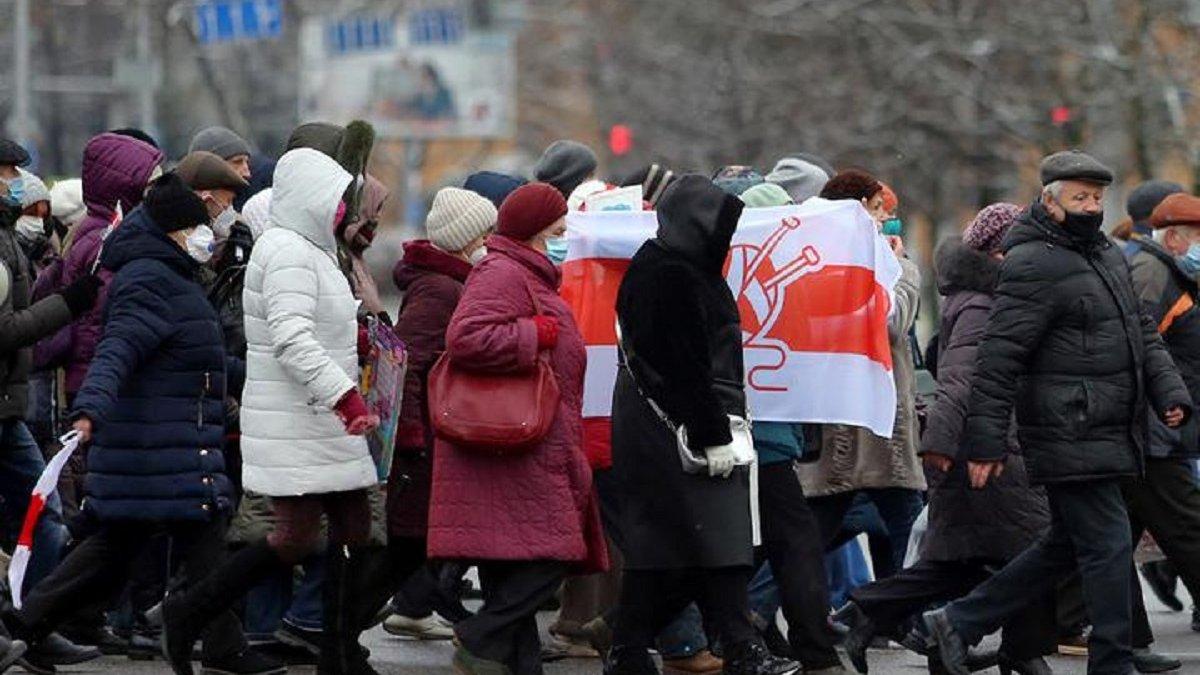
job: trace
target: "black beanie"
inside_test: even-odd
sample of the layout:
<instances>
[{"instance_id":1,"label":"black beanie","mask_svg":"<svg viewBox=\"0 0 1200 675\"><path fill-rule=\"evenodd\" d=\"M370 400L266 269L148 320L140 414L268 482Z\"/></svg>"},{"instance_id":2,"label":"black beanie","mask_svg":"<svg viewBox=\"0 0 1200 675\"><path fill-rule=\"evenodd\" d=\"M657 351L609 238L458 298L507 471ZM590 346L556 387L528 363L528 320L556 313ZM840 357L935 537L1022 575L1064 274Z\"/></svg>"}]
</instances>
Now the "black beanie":
<instances>
[{"instance_id":1,"label":"black beanie","mask_svg":"<svg viewBox=\"0 0 1200 675\"><path fill-rule=\"evenodd\" d=\"M210 217L203 201L196 193L189 189L180 177L173 171L165 174L153 182L143 202L148 214L161 230L168 233L210 223Z\"/></svg>"}]
</instances>

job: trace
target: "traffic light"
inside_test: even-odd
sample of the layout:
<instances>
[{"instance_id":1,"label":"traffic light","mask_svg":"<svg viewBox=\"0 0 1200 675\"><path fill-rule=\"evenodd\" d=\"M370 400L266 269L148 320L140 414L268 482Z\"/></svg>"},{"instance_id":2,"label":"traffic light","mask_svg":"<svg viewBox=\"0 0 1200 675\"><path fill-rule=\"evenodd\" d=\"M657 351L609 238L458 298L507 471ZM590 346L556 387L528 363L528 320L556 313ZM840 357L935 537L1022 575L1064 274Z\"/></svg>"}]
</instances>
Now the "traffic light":
<instances>
[{"instance_id":1,"label":"traffic light","mask_svg":"<svg viewBox=\"0 0 1200 675\"><path fill-rule=\"evenodd\" d=\"M633 137L631 129L627 126L623 124L617 124L610 127L609 140L609 146L611 153L615 156L622 156L627 154L632 150L633 144Z\"/></svg>"}]
</instances>

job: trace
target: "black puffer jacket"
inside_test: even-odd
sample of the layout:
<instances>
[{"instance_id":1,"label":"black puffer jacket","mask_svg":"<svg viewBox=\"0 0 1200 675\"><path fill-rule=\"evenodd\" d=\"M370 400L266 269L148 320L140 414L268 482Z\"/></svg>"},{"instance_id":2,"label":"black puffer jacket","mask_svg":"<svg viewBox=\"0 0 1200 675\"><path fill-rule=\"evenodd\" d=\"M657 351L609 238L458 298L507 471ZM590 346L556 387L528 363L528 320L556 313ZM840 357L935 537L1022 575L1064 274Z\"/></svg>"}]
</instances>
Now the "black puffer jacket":
<instances>
[{"instance_id":1,"label":"black puffer jacket","mask_svg":"<svg viewBox=\"0 0 1200 675\"><path fill-rule=\"evenodd\" d=\"M975 558L1007 561L1031 545L1049 524L1049 511L1043 490L1030 487L1024 461L1016 443L1015 429L1009 427L1009 453L1004 473L981 490L969 488L965 462L957 460L949 473L931 472L929 479L929 523L922 550L922 560L954 561ZM945 298L941 318L936 395L928 413L926 430L921 440L921 452L957 457L969 398L975 378L977 350L985 332L1000 263L989 255L967 248L956 235L940 244L934 257L939 291Z\"/></svg>"},{"instance_id":2,"label":"black puffer jacket","mask_svg":"<svg viewBox=\"0 0 1200 675\"><path fill-rule=\"evenodd\" d=\"M1014 226L1003 244L1006 252L995 296L995 304L978 357L978 369L960 455L973 460L1001 460L1007 454L1007 429L1015 405L1021 446L1034 482L1075 481L1140 474L1147 436L1146 413L1148 402L1158 414L1178 405L1191 412L1192 401L1151 320L1141 313L1125 259L1118 248L1098 231L1086 238L1074 238L1053 221L1040 202L1033 205Z\"/></svg>"}]
</instances>

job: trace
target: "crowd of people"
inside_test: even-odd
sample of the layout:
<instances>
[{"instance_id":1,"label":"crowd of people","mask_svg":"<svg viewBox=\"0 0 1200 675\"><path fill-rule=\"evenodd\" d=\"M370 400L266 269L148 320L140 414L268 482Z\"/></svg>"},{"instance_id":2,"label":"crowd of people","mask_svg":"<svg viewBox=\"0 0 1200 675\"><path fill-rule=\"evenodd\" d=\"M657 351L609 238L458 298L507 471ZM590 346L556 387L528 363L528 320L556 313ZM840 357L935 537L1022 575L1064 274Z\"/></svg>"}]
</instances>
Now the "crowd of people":
<instances>
[{"instance_id":1,"label":"crowd of people","mask_svg":"<svg viewBox=\"0 0 1200 675\"><path fill-rule=\"evenodd\" d=\"M936 249L933 273L942 299L937 336L923 351L915 338L922 270L906 253L896 191L869 173L796 152L765 172L738 165L699 175L652 164L625 178L600 180L594 151L573 140L550 144L528 178L483 170L433 196L423 238L406 243L392 279L403 300L388 308L362 257L374 240L389 189L368 172L374 130L358 122L300 124L276 161L226 127L202 129L177 161L137 128L100 133L84 147L81 178L46 183L26 169L31 157L18 143L0 139L0 475L5 551L20 541L33 550L21 589L3 588L0 673L15 665L37 674L111 654L163 659L173 673L275 674L308 662L324 675L375 674L360 635L380 623L392 635L453 642L452 666L463 675L538 675L548 660L595 657L606 675L760 675L825 674L868 673L870 650L889 640L927 657L931 672L961 675L998 665L1002 673L1049 674L1047 654L1082 648L1092 675L1175 671L1182 663L1154 652L1133 551L1149 532L1162 558L1141 568L1147 583L1176 612L1176 579L1200 599L1200 440L1193 402L1200 399L1200 200L1172 182L1150 181L1133 190L1119 240L1101 230L1113 171L1086 153L1065 150L1045 158L1032 204L991 203ZM897 398L892 436L842 424L755 422L746 396L741 315L724 270L743 211L815 200L852 200L870 216L900 267L885 325ZM607 191L636 186L659 229L633 256L615 301L620 352L609 437L589 445L582 413L588 350L571 308L560 295L568 213ZM382 481L366 437L382 423L360 389L375 326L391 326L408 355L390 471ZM63 437L81 442L37 521L25 522L33 488ZM863 579L860 534L868 540L873 581ZM536 615L557 604L558 616L542 636ZM998 651L975 647L1000 630Z\"/></svg>"}]
</instances>

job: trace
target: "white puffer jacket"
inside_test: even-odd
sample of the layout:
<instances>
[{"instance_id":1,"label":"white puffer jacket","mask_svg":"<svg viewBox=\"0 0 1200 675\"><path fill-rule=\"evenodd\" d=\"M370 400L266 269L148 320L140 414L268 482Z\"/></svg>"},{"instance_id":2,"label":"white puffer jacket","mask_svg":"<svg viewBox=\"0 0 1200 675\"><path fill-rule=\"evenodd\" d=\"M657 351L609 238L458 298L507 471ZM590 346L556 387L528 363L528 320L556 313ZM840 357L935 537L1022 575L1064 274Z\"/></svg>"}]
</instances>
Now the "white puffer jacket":
<instances>
[{"instance_id":1,"label":"white puffer jacket","mask_svg":"<svg viewBox=\"0 0 1200 675\"><path fill-rule=\"evenodd\" d=\"M244 486L247 490L271 496L289 496L354 490L377 484L377 475L364 438L349 436L332 407L358 382L356 299L337 263L333 225L338 205L352 177L331 158L313 149L295 149L283 155L276 168L270 207L270 227L257 239L247 268L244 293L247 371L241 415Z\"/></svg>"}]
</instances>

